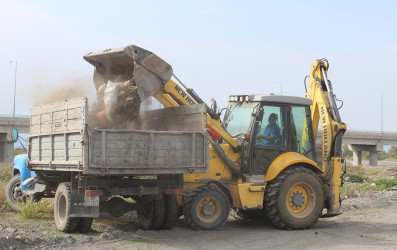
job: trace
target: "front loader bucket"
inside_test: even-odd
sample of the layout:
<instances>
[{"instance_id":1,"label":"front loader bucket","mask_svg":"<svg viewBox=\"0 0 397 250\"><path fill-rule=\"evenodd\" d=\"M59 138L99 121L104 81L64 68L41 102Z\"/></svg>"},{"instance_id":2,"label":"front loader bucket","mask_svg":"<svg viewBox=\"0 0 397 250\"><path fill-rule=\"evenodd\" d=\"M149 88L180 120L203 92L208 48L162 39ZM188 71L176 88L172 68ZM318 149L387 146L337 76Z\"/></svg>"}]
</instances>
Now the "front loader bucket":
<instances>
[{"instance_id":1,"label":"front loader bucket","mask_svg":"<svg viewBox=\"0 0 397 250\"><path fill-rule=\"evenodd\" d=\"M101 79L101 84L96 83L94 84L99 85L113 79L118 75L125 75L129 79L133 79L137 85L139 97L143 101L158 92L162 85L169 81L173 73L172 66L153 53L134 45L131 45L123 48L111 49L98 52L91 52L84 56L84 59L90 63L95 67L94 80L97 79ZM95 78L95 74L101 75L99 77Z\"/></svg>"}]
</instances>

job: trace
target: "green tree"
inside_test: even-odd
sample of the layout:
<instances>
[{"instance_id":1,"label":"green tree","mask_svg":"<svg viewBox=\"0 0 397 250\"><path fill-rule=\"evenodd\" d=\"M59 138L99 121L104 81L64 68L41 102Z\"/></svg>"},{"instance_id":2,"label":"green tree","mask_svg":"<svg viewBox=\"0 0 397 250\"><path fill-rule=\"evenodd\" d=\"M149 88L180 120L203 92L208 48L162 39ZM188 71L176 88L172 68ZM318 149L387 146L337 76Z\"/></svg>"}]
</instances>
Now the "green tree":
<instances>
[{"instance_id":1,"label":"green tree","mask_svg":"<svg viewBox=\"0 0 397 250\"><path fill-rule=\"evenodd\" d=\"M392 146L389 150L387 154L388 159L397 159L397 148L396 146Z\"/></svg>"},{"instance_id":2,"label":"green tree","mask_svg":"<svg viewBox=\"0 0 397 250\"><path fill-rule=\"evenodd\" d=\"M342 151L342 156L346 159L352 159L353 155L353 152L350 150L349 149L347 144L345 144L344 146L343 144Z\"/></svg>"},{"instance_id":3,"label":"green tree","mask_svg":"<svg viewBox=\"0 0 397 250\"><path fill-rule=\"evenodd\" d=\"M378 159L381 160L388 159L388 155L384 150L380 152L378 152Z\"/></svg>"}]
</instances>

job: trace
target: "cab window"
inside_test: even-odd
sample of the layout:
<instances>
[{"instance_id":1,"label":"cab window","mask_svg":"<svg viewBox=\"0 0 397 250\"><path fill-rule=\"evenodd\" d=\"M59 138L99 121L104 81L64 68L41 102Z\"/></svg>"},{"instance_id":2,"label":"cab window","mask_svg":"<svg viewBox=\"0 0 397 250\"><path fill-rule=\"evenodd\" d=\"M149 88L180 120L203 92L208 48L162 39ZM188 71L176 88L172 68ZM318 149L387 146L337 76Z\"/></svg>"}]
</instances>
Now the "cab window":
<instances>
[{"instance_id":1,"label":"cab window","mask_svg":"<svg viewBox=\"0 0 397 250\"><path fill-rule=\"evenodd\" d=\"M291 151L299 152L304 155L313 160L315 155L314 148L313 132L312 127L310 111L309 107L296 106L292 106L290 121L290 139Z\"/></svg>"},{"instance_id":2,"label":"cab window","mask_svg":"<svg viewBox=\"0 0 397 250\"><path fill-rule=\"evenodd\" d=\"M263 147L271 147L284 148L286 144L285 130L286 120L287 115L286 114L286 110L285 106L271 106L267 105L263 107L264 113L262 121L258 124L256 146Z\"/></svg>"}]
</instances>

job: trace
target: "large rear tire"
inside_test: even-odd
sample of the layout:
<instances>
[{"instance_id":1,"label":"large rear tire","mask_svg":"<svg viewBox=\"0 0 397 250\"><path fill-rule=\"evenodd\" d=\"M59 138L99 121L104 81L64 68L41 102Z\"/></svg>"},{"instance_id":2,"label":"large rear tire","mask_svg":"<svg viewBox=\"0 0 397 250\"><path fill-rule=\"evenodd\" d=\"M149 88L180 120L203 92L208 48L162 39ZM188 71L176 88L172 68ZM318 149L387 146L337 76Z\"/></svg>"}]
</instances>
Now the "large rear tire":
<instances>
[{"instance_id":1,"label":"large rear tire","mask_svg":"<svg viewBox=\"0 0 397 250\"><path fill-rule=\"evenodd\" d=\"M184 216L187 223L194 229L207 231L211 230L215 230L219 228L225 224L227 220L229 215L230 207L228 199L226 195L220 190L214 186L206 185L207 186L202 186L194 190L189 194L186 197L184 201Z\"/></svg>"},{"instance_id":2,"label":"large rear tire","mask_svg":"<svg viewBox=\"0 0 397 250\"><path fill-rule=\"evenodd\" d=\"M80 218L74 217L70 217L71 197L71 187L70 189L71 183L60 183L56 191L54 202L54 218L56 226L58 230L67 233L72 233L76 232Z\"/></svg>"},{"instance_id":3,"label":"large rear tire","mask_svg":"<svg viewBox=\"0 0 397 250\"><path fill-rule=\"evenodd\" d=\"M19 210L20 209L18 203L19 202L25 202L28 200L33 201L31 202L36 202L40 201L41 197L41 195L37 194L30 196L25 195L22 191L21 188L21 178L19 174L13 176L7 184L6 191L6 199L10 207L15 210Z\"/></svg>"},{"instance_id":4,"label":"large rear tire","mask_svg":"<svg viewBox=\"0 0 397 250\"><path fill-rule=\"evenodd\" d=\"M280 175L270 182L267 186L265 196L266 209L268 217L275 226L281 229L305 229L311 227L318 219L321 215L324 204L324 193L321 180L315 172L303 167L295 167L293 168L284 170Z\"/></svg>"},{"instance_id":5,"label":"large rear tire","mask_svg":"<svg viewBox=\"0 0 397 250\"><path fill-rule=\"evenodd\" d=\"M163 195L160 195L158 200L154 199L149 202L140 205L141 207L137 212L138 218L138 222L141 228L145 230L157 230L161 229L161 227L164 221L164 199Z\"/></svg>"}]
</instances>

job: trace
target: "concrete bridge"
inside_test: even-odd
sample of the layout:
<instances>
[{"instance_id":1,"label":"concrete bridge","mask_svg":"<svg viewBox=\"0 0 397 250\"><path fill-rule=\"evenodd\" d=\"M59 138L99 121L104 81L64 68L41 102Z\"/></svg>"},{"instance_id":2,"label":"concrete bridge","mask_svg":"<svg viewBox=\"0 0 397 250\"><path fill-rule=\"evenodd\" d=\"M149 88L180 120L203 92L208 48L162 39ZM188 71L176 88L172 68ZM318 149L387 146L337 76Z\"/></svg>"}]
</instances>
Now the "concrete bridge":
<instances>
[{"instance_id":1,"label":"concrete bridge","mask_svg":"<svg viewBox=\"0 0 397 250\"><path fill-rule=\"evenodd\" d=\"M383 151L383 146L388 145L393 146L397 146L397 133L393 132L385 132L365 131L351 130L347 130L343 137L343 143L344 145L348 144L351 151L353 151L353 165L362 165L362 151L369 151L369 166L377 166L378 156L378 152ZM318 131L317 137L317 141L320 141L322 136L321 131Z\"/></svg>"},{"instance_id":2,"label":"concrete bridge","mask_svg":"<svg viewBox=\"0 0 397 250\"><path fill-rule=\"evenodd\" d=\"M348 144L351 151L353 151L353 165L361 165L362 161L362 151L369 151L370 155L369 163L372 167L377 165L378 157L377 152L383 151L383 145L397 146L397 133L387 132L361 131L356 131L348 130L343 137L343 144ZM30 120L28 116L15 116L14 120L13 117L8 115L0 115L0 162L11 162L13 159L14 143L11 139L11 129L16 128L21 133L29 133ZM317 136L318 142L321 138L321 132L319 129Z\"/></svg>"},{"instance_id":3,"label":"concrete bridge","mask_svg":"<svg viewBox=\"0 0 397 250\"><path fill-rule=\"evenodd\" d=\"M30 116L17 116L13 117L8 115L1 115L0 118L0 162L12 162L14 155L14 142L11 138L11 133L12 129L16 128L19 133L29 133L30 120Z\"/></svg>"}]
</instances>

